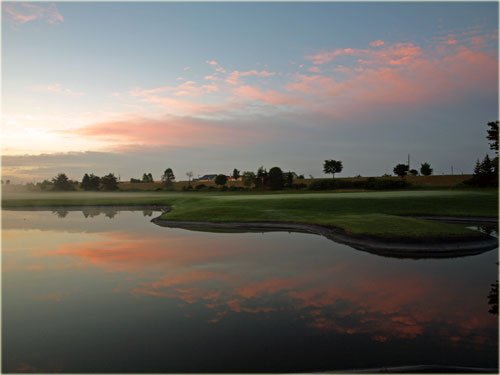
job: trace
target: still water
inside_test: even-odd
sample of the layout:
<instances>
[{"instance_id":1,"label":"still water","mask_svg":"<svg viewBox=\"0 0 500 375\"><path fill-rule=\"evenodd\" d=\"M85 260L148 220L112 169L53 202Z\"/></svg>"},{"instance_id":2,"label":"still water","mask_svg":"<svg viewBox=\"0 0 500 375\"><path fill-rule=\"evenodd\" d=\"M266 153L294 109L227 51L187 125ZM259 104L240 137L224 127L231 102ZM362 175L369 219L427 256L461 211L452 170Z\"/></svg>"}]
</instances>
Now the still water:
<instances>
[{"instance_id":1,"label":"still water","mask_svg":"<svg viewBox=\"0 0 500 375\"><path fill-rule=\"evenodd\" d=\"M315 235L295 233L207 233L159 227L149 221L160 213L149 211L102 211L90 209L85 211L2 211L2 371L7 372L269 372L315 371L407 365L450 365L494 368L498 366L498 315L489 314L488 294L498 275L498 250L464 258L411 260L387 258L359 251Z\"/></svg>"}]
</instances>

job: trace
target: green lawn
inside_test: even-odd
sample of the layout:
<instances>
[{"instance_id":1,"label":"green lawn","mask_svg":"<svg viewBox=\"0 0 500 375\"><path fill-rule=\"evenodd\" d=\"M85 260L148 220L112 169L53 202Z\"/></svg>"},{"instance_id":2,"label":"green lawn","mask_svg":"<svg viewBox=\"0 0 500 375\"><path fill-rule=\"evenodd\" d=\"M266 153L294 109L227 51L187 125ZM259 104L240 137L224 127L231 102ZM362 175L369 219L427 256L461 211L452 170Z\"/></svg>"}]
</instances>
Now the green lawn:
<instances>
[{"instance_id":1,"label":"green lawn","mask_svg":"<svg viewBox=\"0 0 500 375\"><path fill-rule=\"evenodd\" d=\"M390 238L432 238L465 236L477 233L457 224L448 224L405 217L412 215L481 216L498 217L498 190L433 191L358 192L293 194L293 193L272 194L204 193L171 193L165 192L133 193L93 193L79 192L57 193L22 193L3 195L2 200L3 207L24 207L94 205L132 205L151 204L168 205L173 209L170 213L162 215L164 219L180 221L241 222L275 221L317 224L341 228L347 233L358 235L367 235Z\"/></svg>"}]
</instances>

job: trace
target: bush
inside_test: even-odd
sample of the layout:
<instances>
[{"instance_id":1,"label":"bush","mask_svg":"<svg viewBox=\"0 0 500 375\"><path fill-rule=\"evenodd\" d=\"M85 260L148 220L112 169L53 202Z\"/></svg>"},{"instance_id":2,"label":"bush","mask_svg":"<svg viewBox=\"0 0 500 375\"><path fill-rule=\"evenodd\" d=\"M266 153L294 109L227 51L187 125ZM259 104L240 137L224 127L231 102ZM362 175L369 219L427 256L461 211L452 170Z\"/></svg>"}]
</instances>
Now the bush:
<instances>
[{"instance_id":1,"label":"bush","mask_svg":"<svg viewBox=\"0 0 500 375\"><path fill-rule=\"evenodd\" d=\"M372 190L395 189L403 189L408 187L411 185L404 179L399 180L369 177L367 180L317 180L312 182L309 186L309 190L324 190L347 189L365 189Z\"/></svg>"},{"instance_id":2,"label":"bush","mask_svg":"<svg viewBox=\"0 0 500 375\"><path fill-rule=\"evenodd\" d=\"M306 189L308 187L307 184L303 183L293 183L288 187L291 189L298 190L302 189Z\"/></svg>"},{"instance_id":3,"label":"bush","mask_svg":"<svg viewBox=\"0 0 500 375\"><path fill-rule=\"evenodd\" d=\"M200 185L196 185L195 188L197 190L207 189L206 188L208 187L204 184L198 184Z\"/></svg>"},{"instance_id":4,"label":"bush","mask_svg":"<svg viewBox=\"0 0 500 375\"><path fill-rule=\"evenodd\" d=\"M395 189L401 189L408 188L411 184L407 181L403 179L399 180L389 179L378 179L373 177L368 179L365 183L366 189L376 190Z\"/></svg>"}]
</instances>

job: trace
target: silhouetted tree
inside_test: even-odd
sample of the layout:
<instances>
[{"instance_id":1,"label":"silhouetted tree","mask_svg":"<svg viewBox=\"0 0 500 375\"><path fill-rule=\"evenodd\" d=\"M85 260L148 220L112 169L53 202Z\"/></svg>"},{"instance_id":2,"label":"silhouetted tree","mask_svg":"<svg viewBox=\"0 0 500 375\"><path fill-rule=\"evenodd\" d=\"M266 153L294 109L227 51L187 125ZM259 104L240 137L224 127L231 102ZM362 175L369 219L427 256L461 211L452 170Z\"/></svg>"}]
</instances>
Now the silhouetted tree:
<instances>
[{"instance_id":1,"label":"silhouetted tree","mask_svg":"<svg viewBox=\"0 0 500 375\"><path fill-rule=\"evenodd\" d=\"M153 178L151 173L144 173L142 178L142 182L146 183L153 182Z\"/></svg>"},{"instance_id":2,"label":"silhouetted tree","mask_svg":"<svg viewBox=\"0 0 500 375\"><path fill-rule=\"evenodd\" d=\"M279 190L283 189L284 185L284 178L282 170L278 167L274 167L269 170L268 176L267 183L266 185L272 190Z\"/></svg>"},{"instance_id":3,"label":"silhouetted tree","mask_svg":"<svg viewBox=\"0 0 500 375\"><path fill-rule=\"evenodd\" d=\"M233 171L232 176L234 180L238 180L240 176L240 171L235 168L234 170L233 168Z\"/></svg>"},{"instance_id":4,"label":"silhouetted tree","mask_svg":"<svg viewBox=\"0 0 500 375\"><path fill-rule=\"evenodd\" d=\"M88 175L87 172L83 177L81 182L80 187L86 191L92 190L96 191L99 190L100 186L100 177L96 176L93 174Z\"/></svg>"},{"instance_id":5,"label":"silhouetted tree","mask_svg":"<svg viewBox=\"0 0 500 375\"><path fill-rule=\"evenodd\" d=\"M167 168L161 178L162 181L168 186L172 184L175 180L175 176L171 168Z\"/></svg>"},{"instance_id":6,"label":"silhouetted tree","mask_svg":"<svg viewBox=\"0 0 500 375\"><path fill-rule=\"evenodd\" d=\"M186 175L188 178L188 185L191 186L191 178L193 177L193 173L192 171L188 171L186 174Z\"/></svg>"},{"instance_id":7,"label":"silhouetted tree","mask_svg":"<svg viewBox=\"0 0 500 375\"><path fill-rule=\"evenodd\" d=\"M284 173L284 179L285 185L286 187L290 187L293 185L294 175L296 176L296 174L292 172L288 171L290 172Z\"/></svg>"},{"instance_id":8,"label":"silhouetted tree","mask_svg":"<svg viewBox=\"0 0 500 375\"><path fill-rule=\"evenodd\" d=\"M216 176L214 181L217 185L224 186L227 182L227 176L223 174L220 174Z\"/></svg>"},{"instance_id":9,"label":"silhouetted tree","mask_svg":"<svg viewBox=\"0 0 500 375\"><path fill-rule=\"evenodd\" d=\"M244 186L249 187L253 184L255 183L256 175L254 172L249 171L245 171L242 176L243 184Z\"/></svg>"},{"instance_id":10,"label":"silhouetted tree","mask_svg":"<svg viewBox=\"0 0 500 375\"><path fill-rule=\"evenodd\" d=\"M418 171L415 169L411 169L409 172L411 175L416 176L418 175Z\"/></svg>"},{"instance_id":11,"label":"silhouetted tree","mask_svg":"<svg viewBox=\"0 0 500 375\"><path fill-rule=\"evenodd\" d=\"M499 134L498 129L499 125L499 121L495 121L497 122L490 122L486 125L488 125L490 129L487 130L487 139L492 142L490 144L490 149L493 150L498 154L498 146Z\"/></svg>"},{"instance_id":12,"label":"silhouetted tree","mask_svg":"<svg viewBox=\"0 0 500 375\"><path fill-rule=\"evenodd\" d=\"M57 176L52 179L53 186L53 190L64 191L68 191L75 190L75 188L73 182L69 180L69 178L63 173L59 173Z\"/></svg>"},{"instance_id":13,"label":"silhouetted tree","mask_svg":"<svg viewBox=\"0 0 500 375\"><path fill-rule=\"evenodd\" d=\"M86 173L85 173L82 179L80 186L83 190L89 190L89 186L90 176Z\"/></svg>"},{"instance_id":14,"label":"silhouetted tree","mask_svg":"<svg viewBox=\"0 0 500 375\"><path fill-rule=\"evenodd\" d=\"M490 177L494 175L494 165L492 161L488 155L484 155L486 156L480 164L480 169L479 173L482 175L486 177Z\"/></svg>"},{"instance_id":15,"label":"silhouetted tree","mask_svg":"<svg viewBox=\"0 0 500 375\"><path fill-rule=\"evenodd\" d=\"M257 172L255 182L256 188L261 188L263 189L267 184L267 180L268 174L266 169L262 166L257 170Z\"/></svg>"},{"instance_id":16,"label":"silhouetted tree","mask_svg":"<svg viewBox=\"0 0 500 375\"><path fill-rule=\"evenodd\" d=\"M335 174L335 173L339 173L341 172L343 168L342 161L330 160L325 160L324 163L323 170L325 174L332 174L332 178L334 178Z\"/></svg>"},{"instance_id":17,"label":"silhouetted tree","mask_svg":"<svg viewBox=\"0 0 500 375\"><path fill-rule=\"evenodd\" d=\"M407 164L398 164L394 167L393 171L395 175L402 177L406 176L409 168Z\"/></svg>"},{"instance_id":18,"label":"silhouetted tree","mask_svg":"<svg viewBox=\"0 0 500 375\"><path fill-rule=\"evenodd\" d=\"M109 173L109 174L104 176L100 179L101 185L103 190L110 191L118 190L118 182L116 177L113 173Z\"/></svg>"},{"instance_id":19,"label":"silhouetted tree","mask_svg":"<svg viewBox=\"0 0 500 375\"><path fill-rule=\"evenodd\" d=\"M429 163L426 162L421 164L420 173L425 176L427 176L432 175L433 171Z\"/></svg>"}]
</instances>

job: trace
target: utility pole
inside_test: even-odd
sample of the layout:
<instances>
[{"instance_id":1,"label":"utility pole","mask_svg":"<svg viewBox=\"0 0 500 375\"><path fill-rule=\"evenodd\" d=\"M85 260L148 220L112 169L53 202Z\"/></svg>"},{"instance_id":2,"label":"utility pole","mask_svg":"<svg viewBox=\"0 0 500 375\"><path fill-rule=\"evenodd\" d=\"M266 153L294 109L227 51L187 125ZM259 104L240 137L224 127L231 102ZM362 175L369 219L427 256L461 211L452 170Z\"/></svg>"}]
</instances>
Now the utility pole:
<instances>
[{"instance_id":1,"label":"utility pole","mask_svg":"<svg viewBox=\"0 0 500 375\"><path fill-rule=\"evenodd\" d=\"M410 170L410 154L408 154L408 170Z\"/></svg>"}]
</instances>

